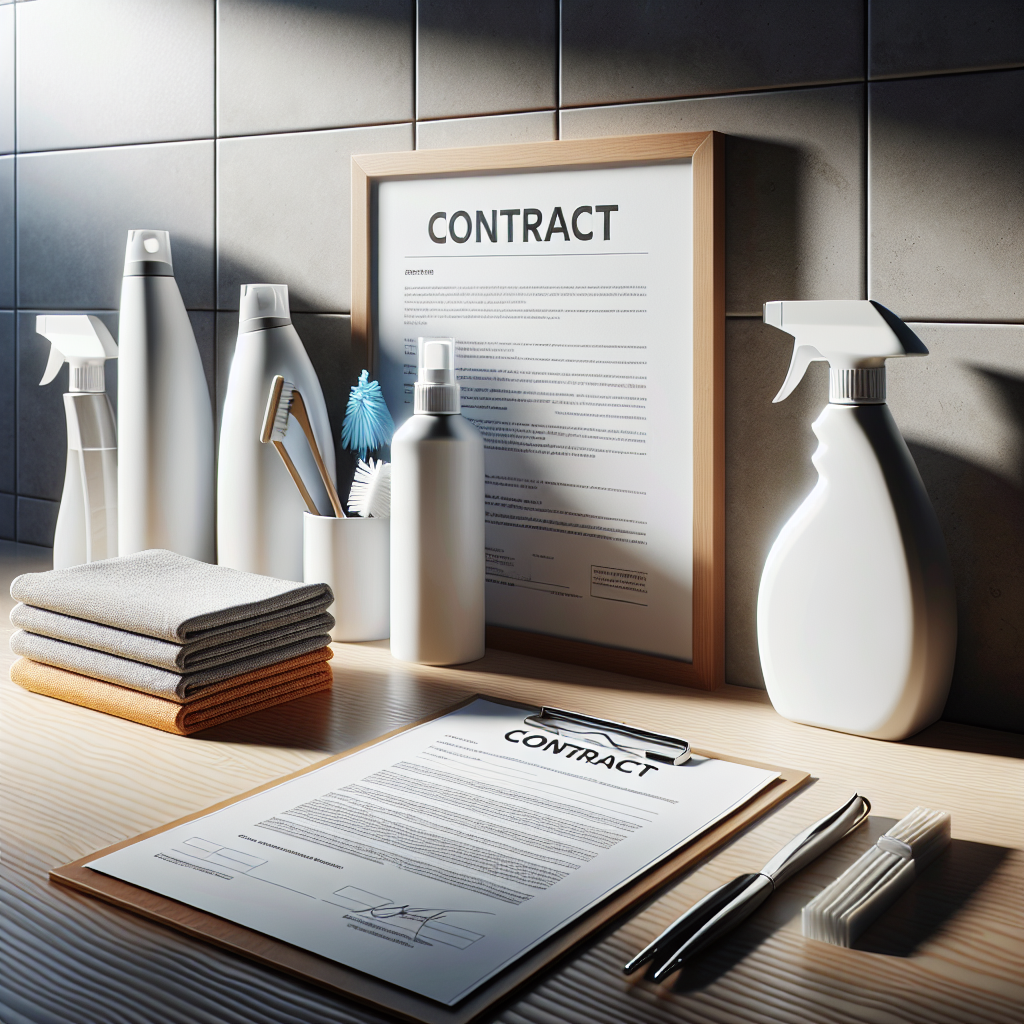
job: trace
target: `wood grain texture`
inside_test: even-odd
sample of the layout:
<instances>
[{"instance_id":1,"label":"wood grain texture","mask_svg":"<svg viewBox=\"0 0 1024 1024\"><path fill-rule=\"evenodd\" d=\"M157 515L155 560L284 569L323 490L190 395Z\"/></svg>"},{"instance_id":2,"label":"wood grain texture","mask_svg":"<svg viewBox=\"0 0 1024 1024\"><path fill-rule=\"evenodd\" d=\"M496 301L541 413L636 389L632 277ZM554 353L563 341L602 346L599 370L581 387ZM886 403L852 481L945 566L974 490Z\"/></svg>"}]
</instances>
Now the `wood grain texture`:
<instances>
[{"instance_id":1,"label":"wood grain texture","mask_svg":"<svg viewBox=\"0 0 1024 1024\"><path fill-rule=\"evenodd\" d=\"M709 690L724 683L725 474L724 365L725 298L724 267L724 136L714 132L696 132L363 155L352 156L352 338L370 349L374 367L378 358L375 296L375 184L385 181L516 171L581 169L692 160L694 245L693 324L694 507L693 512L693 659L687 662L585 642L494 626L488 628L487 645L516 653L538 653L551 659Z\"/></svg>"},{"instance_id":2,"label":"wood grain texture","mask_svg":"<svg viewBox=\"0 0 1024 1024\"><path fill-rule=\"evenodd\" d=\"M204 808L441 709L473 693L567 707L685 736L696 746L810 771L815 780L621 924L607 930L494 1014L502 1024L637 1024L802 1022L958 1024L1020 1021L1024 1015L1024 820L1024 742L1020 736L943 723L898 745L798 726L776 716L762 692L727 686L710 693L496 651L464 669L427 668L394 662L384 643L335 646L335 689L186 738L166 734L23 691L0 674L4 912L0 924L0 1019L6 1024L370 1024L387 1018L293 978L46 881L49 869ZM695 900L739 872L757 870L791 836L856 791L864 792L874 803L869 825L793 878L746 923L677 978L662 986L621 974L621 965ZM802 939L798 911L885 830L917 804L949 810L953 817L953 845L851 951ZM4 543L0 549L9 573L49 567L39 551Z\"/></svg>"}]
</instances>

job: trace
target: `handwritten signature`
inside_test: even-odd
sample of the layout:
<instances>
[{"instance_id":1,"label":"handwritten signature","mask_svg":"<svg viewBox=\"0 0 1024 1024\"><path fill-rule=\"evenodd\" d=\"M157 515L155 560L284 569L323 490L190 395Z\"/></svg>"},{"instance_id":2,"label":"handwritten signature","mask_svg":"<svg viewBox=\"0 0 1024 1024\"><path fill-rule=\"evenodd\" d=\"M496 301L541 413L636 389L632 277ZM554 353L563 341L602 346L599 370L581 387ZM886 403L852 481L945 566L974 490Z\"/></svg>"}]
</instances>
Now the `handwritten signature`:
<instances>
[{"instance_id":1,"label":"handwritten signature","mask_svg":"<svg viewBox=\"0 0 1024 1024\"><path fill-rule=\"evenodd\" d=\"M349 910L350 913L368 916L378 920L391 920L395 919L418 923L413 933L418 938L421 931L431 923L442 920L449 914L473 914L494 916L493 912L437 908L418 908L411 905L383 904L361 910Z\"/></svg>"}]
</instances>

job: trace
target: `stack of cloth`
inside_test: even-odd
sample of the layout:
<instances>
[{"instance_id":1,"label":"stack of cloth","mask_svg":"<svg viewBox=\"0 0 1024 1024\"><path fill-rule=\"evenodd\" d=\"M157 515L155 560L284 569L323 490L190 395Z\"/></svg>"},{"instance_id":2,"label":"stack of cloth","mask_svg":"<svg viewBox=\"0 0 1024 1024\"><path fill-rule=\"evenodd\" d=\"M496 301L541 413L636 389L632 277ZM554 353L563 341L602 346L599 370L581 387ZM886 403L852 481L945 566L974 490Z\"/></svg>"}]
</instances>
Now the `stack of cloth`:
<instances>
[{"instance_id":1,"label":"stack of cloth","mask_svg":"<svg viewBox=\"0 0 1024 1024\"><path fill-rule=\"evenodd\" d=\"M330 635L332 591L326 584L298 584L204 563L165 550L148 550L135 554L48 572L23 574L13 581L10 594L17 602L10 619L20 629L11 637L11 650L21 658L11 668L11 680L27 689L183 736L332 686Z\"/></svg>"}]
</instances>

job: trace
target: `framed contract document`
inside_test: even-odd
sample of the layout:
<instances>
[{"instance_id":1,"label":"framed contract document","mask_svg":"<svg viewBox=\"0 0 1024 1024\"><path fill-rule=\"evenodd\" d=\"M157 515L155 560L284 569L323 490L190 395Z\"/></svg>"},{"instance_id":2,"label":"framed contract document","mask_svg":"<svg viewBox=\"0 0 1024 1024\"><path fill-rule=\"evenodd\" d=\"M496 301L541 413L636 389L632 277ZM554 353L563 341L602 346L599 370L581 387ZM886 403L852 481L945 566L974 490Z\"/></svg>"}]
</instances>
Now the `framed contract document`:
<instances>
[{"instance_id":1,"label":"framed contract document","mask_svg":"<svg viewBox=\"0 0 1024 1024\"><path fill-rule=\"evenodd\" d=\"M724 670L724 339L722 137L709 132L355 156L352 165L352 334L364 346L397 425L411 414L417 337L454 337L463 414L479 428L485 440L488 645L708 689L720 684Z\"/></svg>"}]
</instances>

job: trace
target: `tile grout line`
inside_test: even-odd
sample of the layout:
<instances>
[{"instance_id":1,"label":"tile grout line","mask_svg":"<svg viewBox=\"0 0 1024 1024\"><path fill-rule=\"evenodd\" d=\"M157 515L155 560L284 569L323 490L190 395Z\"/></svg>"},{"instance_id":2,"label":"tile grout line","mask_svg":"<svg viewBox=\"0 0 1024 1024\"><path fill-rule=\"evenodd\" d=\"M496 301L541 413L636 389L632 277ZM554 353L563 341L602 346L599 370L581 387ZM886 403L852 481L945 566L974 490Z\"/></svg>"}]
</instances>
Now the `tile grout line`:
<instances>
[{"instance_id":1,"label":"tile grout line","mask_svg":"<svg viewBox=\"0 0 1024 1024\"><path fill-rule=\"evenodd\" d=\"M217 434L217 394L218 372L217 319L216 309L219 298L220 271L219 193L219 112L218 105L219 83L219 64L218 59L220 0L216 1L214 12L213 52L213 179L213 272L214 298L213 347L212 355L213 369L213 402L215 447ZM215 449L215 465L217 453Z\"/></svg>"},{"instance_id":2,"label":"tile grout line","mask_svg":"<svg viewBox=\"0 0 1024 1024\"><path fill-rule=\"evenodd\" d=\"M845 85L867 84L863 77L808 84L784 86L771 86L735 91L684 96L674 96L571 106L544 107L523 111L507 111L496 114L477 114L455 117L431 118L418 118L418 109L414 109L413 120L404 119L372 123L257 133L253 134L156 140L142 142L70 147L26 151L20 155L33 156L101 150L136 148L146 146L165 146L223 140L243 140L304 134L308 135L342 131L355 131L411 124L415 127L419 122L473 120L487 117L508 116L552 110L558 114L565 111L579 111L633 107L675 102L708 100L738 96L754 96L834 88ZM946 72L872 80L883 83L959 77L975 74L986 74L1024 70L1024 64L1010 67L986 68L960 72Z\"/></svg>"},{"instance_id":3,"label":"tile grout line","mask_svg":"<svg viewBox=\"0 0 1024 1024\"><path fill-rule=\"evenodd\" d=\"M20 472L19 415L20 351L19 337L20 273L20 259L18 201L19 154L18 139L18 84L17 69L18 61L17 32L18 6L15 2L12 9L13 32L13 65L14 87L13 120L13 182L14 268L13 325L14 363L14 400L13 404L14 422L14 539L17 543L19 532L19 490Z\"/></svg>"},{"instance_id":4,"label":"tile grout line","mask_svg":"<svg viewBox=\"0 0 1024 1024\"><path fill-rule=\"evenodd\" d=\"M413 10L413 37L412 56L413 84L412 109L414 133L413 138L413 150L419 150L419 60L418 56L419 46L419 0L412 0Z\"/></svg>"},{"instance_id":5,"label":"tile grout line","mask_svg":"<svg viewBox=\"0 0 1024 1024\"><path fill-rule=\"evenodd\" d=\"M862 71L862 76L808 83L783 85L774 85L691 95L671 95L651 98L580 104L561 108L567 110L590 110L649 104L724 98L735 96L755 96L767 93L783 93L823 89L863 83L867 80ZM879 79L874 81L889 83L930 79L964 77L972 75L991 74L1024 70L1024 63L1003 66L955 71L941 71Z\"/></svg>"},{"instance_id":6,"label":"tile grout line","mask_svg":"<svg viewBox=\"0 0 1024 1024\"><path fill-rule=\"evenodd\" d=\"M870 100L871 87L870 78L871 38L871 1L866 0L864 8L864 130L863 157L864 163L862 175L863 185L863 228L864 246L863 287L865 299L870 299L871 265L871 242L870 219L871 196L870 161L871 154L870 143L871 115Z\"/></svg>"},{"instance_id":7,"label":"tile grout line","mask_svg":"<svg viewBox=\"0 0 1024 1024\"><path fill-rule=\"evenodd\" d=\"M960 326L983 326L1024 327L1024 319L1004 319L1000 320L979 318L961 319L949 317L944 318L910 317L905 322L937 325ZM63 306L55 307L39 307L25 307L19 312L50 312L56 310L72 313L110 314L119 312L117 308L87 307L72 308ZM351 317L351 311L313 310L296 310L293 315L316 317ZM224 314L238 314L238 308L206 308L186 307L188 313L207 313L213 316ZM762 312L727 311L725 315L727 319L762 319Z\"/></svg>"},{"instance_id":8,"label":"tile grout line","mask_svg":"<svg viewBox=\"0 0 1024 1024\"><path fill-rule=\"evenodd\" d=\"M556 140L561 140L562 135L561 126L561 115L563 95L562 87L563 31L563 0L558 0L557 48L556 59L556 109L555 132Z\"/></svg>"}]
</instances>

